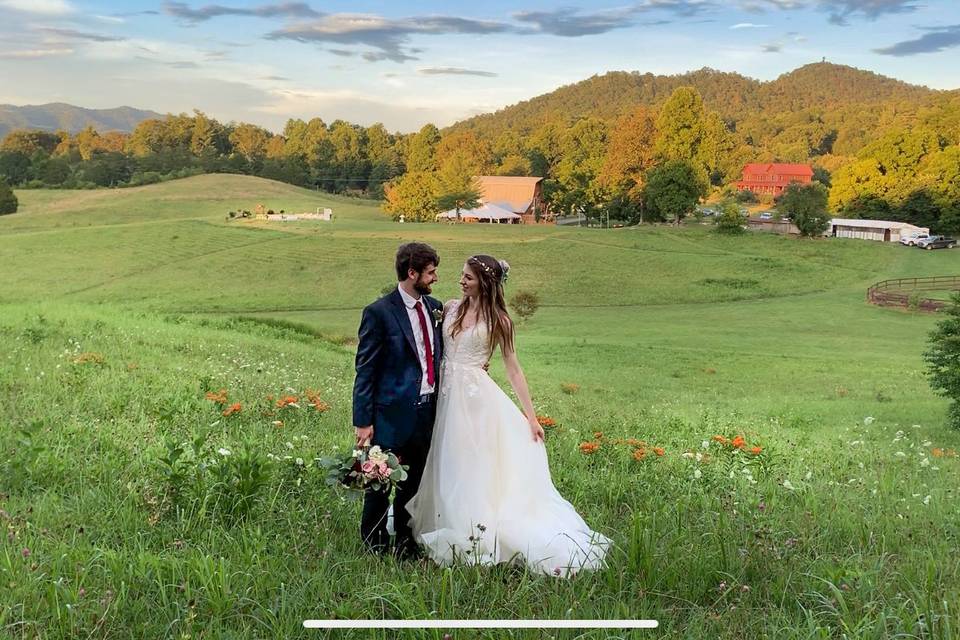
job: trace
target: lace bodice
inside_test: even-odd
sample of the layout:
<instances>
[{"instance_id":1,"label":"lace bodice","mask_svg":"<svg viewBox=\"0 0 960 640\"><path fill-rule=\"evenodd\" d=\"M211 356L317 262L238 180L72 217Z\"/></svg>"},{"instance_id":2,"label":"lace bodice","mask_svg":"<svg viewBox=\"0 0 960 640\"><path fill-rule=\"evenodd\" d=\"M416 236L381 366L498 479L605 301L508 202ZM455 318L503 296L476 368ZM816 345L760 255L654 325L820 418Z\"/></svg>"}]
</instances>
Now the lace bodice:
<instances>
[{"instance_id":1,"label":"lace bodice","mask_svg":"<svg viewBox=\"0 0 960 640\"><path fill-rule=\"evenodd\" d=\"M444 363L470 367L481 367L489 360L488 331L485 323L480 322L468 329L464 329L455 337L450 334L458 303L451 305L444 319L443 329L444 351Z\"/></svg>"}]
</instances>

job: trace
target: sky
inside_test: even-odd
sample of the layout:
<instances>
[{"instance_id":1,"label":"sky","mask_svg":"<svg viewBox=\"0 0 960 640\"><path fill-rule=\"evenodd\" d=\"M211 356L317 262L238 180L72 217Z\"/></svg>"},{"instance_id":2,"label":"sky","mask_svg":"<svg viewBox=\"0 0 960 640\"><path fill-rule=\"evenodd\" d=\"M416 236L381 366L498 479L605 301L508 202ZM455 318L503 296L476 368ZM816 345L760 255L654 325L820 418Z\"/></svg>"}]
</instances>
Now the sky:
<instances>
[{"instance_id":1,"label":"sky","mask_svg":"<svg viewBox=\"0 0 960 640\"><path fill-rule=\"evenodd\" d=\"M489 112L604 72L617 70L677 74L709 66L766 81L821 58L937 89L960 89L960 2L953 0L651 0L596 2L530 0L469 2L342 0L219 2L35 0L0 0L0 103L20 105L64 102L88 108L136 107L166 113L190 113L196 108L219 120L251 122L279 133L289 118L342 119L366 126L380 121L392 131L414 131L429 121L442 127L475 114Z\"/></svg>"}]
</instances>

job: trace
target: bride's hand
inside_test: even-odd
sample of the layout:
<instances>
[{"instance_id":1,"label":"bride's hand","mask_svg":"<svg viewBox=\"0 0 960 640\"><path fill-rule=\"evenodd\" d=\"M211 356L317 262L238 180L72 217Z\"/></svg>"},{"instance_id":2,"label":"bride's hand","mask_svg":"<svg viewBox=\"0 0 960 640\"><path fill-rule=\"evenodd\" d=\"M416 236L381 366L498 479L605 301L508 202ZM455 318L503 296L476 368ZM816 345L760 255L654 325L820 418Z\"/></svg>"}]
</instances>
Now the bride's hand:
<instances>
[{"instance_id":1,"label":"bride's hand","mask_svg":"<svg viewBox=\"0 0 960 640\"><path fill-rule=\"evenodd\" d=\"M542 427L535 418L529 421L529 425L531 430L531 434L535 442L543 442L545 436L544 431Z\"/></svg>"}]
</instances>

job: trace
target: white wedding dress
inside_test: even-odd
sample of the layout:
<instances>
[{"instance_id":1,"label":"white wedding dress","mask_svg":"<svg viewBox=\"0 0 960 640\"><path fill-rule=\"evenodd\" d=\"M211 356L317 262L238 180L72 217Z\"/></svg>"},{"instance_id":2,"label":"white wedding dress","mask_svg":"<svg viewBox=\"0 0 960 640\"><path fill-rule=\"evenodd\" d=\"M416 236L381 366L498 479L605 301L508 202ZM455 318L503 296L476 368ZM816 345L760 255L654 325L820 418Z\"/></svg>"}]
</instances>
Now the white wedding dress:
<instances>
[{"instance_id":1,"label":"white wedding dress","mask_svg":"<svg viewBox=\"0 0 960 640\"><path fill-rule=\"evenodd\" d=\"M444 353L435 427L419 491L408 504L414 536L433 560L445 566L455 561L480 564L523 562L532 570L555 576L569 576L581 570L601 568L611 540L591 530L571 504L560 495L552 483L544 443L534 441L527 420L519 409L482 368L488 359L487 330L483 322L452 337L449 330L456 304L446 315L443 332Z\"/></svg>"}]
</instances>

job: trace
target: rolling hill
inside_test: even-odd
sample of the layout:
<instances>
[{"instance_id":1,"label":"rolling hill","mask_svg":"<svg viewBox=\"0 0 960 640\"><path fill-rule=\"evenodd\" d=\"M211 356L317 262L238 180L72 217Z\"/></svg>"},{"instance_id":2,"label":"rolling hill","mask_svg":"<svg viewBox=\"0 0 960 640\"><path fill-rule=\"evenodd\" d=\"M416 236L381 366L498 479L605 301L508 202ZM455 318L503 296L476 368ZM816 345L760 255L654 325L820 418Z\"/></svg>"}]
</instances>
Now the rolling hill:
<instances>
[{"instance_id":1,"label":"rolling hill","mask_svg":"<svg viewBox=\"0 0 960 640\"><path fill-rule=\"evenodd\" d=\"M479 115L452 125L449 130L472 130L482 136L494 138L501 130L530 131L551 118L597 117L603 120L613 120L638 105L658 107L680 86L693 86L699 91L707 108L716 111L728 122L735 122L762 113L776 114L806 110L842 110L886 103L895 103L919 106L948 93L910 84L850 66L821 62L803 66L768 82L762 82L739 74L706 68L682 74L665 76L648 73L617 71L595 76L488 114Z\"/></svg>"}]
</instances>

